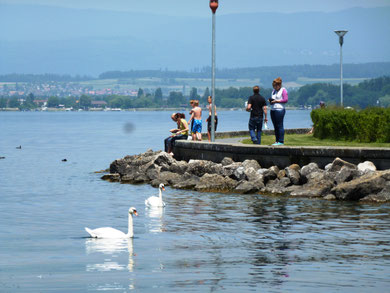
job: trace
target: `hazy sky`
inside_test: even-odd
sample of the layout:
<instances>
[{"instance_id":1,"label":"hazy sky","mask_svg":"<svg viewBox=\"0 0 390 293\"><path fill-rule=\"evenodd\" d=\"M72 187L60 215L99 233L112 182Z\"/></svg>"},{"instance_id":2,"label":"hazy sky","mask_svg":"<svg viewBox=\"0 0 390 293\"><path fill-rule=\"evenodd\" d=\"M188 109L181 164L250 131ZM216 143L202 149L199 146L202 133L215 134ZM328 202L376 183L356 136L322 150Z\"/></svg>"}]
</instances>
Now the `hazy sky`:
<instances>
[{"instance_id":1,"label":"hazy sky","mask_svg":"<svg viewBox=\"0 0 390 293\"><path fill-rule=\"evenodd\" d=\"M151 12L159 14L198 16L207 15L210 11L208 7L208 0L0 0L0 3L15 4L37 4L85 9L92 9L115 10L139 12ZM327 12L341 10L353 7L373 7L390 6L390 0L281 0L277 1L261 0L220 0L220 7L217 14L245 13L246 12L285 12L322 11Z\"/></svg>"}]
</instances>

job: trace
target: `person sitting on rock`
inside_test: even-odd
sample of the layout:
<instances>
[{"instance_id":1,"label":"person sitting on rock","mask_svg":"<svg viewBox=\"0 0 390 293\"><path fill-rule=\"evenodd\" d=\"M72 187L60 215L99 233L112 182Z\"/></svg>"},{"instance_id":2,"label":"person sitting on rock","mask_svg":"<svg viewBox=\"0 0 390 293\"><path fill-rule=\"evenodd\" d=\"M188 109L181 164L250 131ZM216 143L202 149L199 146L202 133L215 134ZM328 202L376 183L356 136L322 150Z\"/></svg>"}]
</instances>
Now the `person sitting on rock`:
<instances>
[{"instance_id":1,"label":"person sitting on rock","mask_svg":"<svg viewBox=\"0 0 390 293\"><path fill-rule=\"evenodd\" d=\"M176 140L187 140L189 131L187 122L185 119L185 114L183 113L174 113L171 115L171 119L177 123L177 128L172 129L169 131L173 134L164 140L165 152L169 153L169 154L173 155L172 151L173 149L174 144Z\"/></svg>"}]
</instances>

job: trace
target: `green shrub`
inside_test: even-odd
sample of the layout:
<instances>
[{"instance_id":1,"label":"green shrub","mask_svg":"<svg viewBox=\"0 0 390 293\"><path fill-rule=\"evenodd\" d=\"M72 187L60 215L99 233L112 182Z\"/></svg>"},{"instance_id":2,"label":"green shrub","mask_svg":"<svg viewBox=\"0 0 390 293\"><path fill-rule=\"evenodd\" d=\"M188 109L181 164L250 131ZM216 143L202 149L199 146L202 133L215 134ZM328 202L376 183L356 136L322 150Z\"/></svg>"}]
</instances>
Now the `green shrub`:
<instances>
[{"instance_id":1,"label":"green shrub","mask_svg":"<svg viewBox=\"0 0 390 293\"><path fill-rule=\"evenodd\" d=\"M328 138L349 141L370 142L390 142L390 108L383 108L373 107L358 111L354 109L346 109L338 107L330 107L323 109L316 109L311 112L311 116L314 126L314 137L322 139Z\"/></svg>"}]
</instances>

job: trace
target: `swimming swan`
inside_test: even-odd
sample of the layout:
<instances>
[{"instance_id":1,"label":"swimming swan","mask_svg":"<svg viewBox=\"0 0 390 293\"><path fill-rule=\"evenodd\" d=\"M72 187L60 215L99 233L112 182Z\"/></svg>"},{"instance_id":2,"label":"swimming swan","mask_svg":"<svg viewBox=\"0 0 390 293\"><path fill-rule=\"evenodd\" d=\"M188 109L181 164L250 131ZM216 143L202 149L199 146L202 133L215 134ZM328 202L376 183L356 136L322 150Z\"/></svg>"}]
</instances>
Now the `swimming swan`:
<instances>
[{"instance_id":1,"label":"swimming swan","mask_svg":"<svg viewBox=\"0 0 390 293\"><path fill-rule=\"evenodd\" d=\"M128 233L126 234L119 230L110 227L106 227L94 229L93 230L86 227L85 226L85 230L89 233L91 237L96 238L131 238L134 236L133 229L133 214L137 216L138 216L136 209L132 206L129 210L128 223Z\"/></svg>"},{"instance_id":2,"label":"swimming swan","mask_svg":"<svg viewBox=\"0 0 390 293\"><path fill-rule=\"evenodd\" d=\"M146 201L145 199L145 205L149 207L165 207L165 204L162 199L162 190L166 191L163 183L162 182L159 186L159 197L153 196L149 197Z\"/></svg>"}]
</instances>

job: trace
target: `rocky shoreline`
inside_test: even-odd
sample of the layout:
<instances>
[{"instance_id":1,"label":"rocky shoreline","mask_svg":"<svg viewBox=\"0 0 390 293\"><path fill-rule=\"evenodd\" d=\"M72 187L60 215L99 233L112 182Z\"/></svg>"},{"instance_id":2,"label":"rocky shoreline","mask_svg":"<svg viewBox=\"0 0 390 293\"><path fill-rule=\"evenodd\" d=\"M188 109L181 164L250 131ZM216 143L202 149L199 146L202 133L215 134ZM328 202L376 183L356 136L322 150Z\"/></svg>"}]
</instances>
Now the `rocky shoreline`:
<instances>
[{"instance_id":1,"label":"rocky shoreline","mask_svg":"<svg viewBox=\"0 0 390 293\"><path fill-rule=\"evenodd\" d=\"M373 163L368 161L356 165L337 158L323 169L319 168L315 162L301 167L297 163L280 170L276 165L269 168L262 168L256 160L246 160L242 162L235 162L230 158L226 157L219 163L203 160L178 161L165 152L149 150L142 154L124 157L111 163L109 170L110 174L106 174L101 178L108 181L135 184L148 183L156 187L161 183L179 189L195 190L205 192L232 192L240 194L245 194L249 193L293 197L320 198L331 200L348 200L368 202L390 202L390 170L378 171Z\"/></svg>"}]
</instances>

